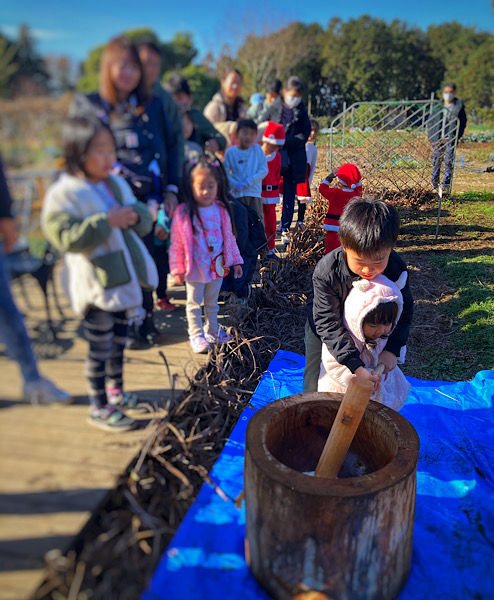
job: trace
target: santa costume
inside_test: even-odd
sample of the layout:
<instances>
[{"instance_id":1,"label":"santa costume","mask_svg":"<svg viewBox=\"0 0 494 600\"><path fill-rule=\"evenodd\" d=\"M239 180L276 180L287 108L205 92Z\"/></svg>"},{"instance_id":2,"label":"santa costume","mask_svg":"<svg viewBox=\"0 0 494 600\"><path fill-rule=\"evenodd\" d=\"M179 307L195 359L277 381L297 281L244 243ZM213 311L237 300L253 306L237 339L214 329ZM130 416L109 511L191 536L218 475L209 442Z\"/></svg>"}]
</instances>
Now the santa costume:
<instances>
[{"instance_id":1,"label":"santa costume","mask_svg":"<svg viewBox=\"0 0 494 600\"><path fill-rule=\"evenodd\" d=\"M360 196L362 192L361 175L359 170L354 164L348 163L344 163L337 171L335 175L331 174L320 184L319 191L323 197L329 201L328 209L323 226L326 231L326 244L325 253L327 254L341 245L338 238L339 223L339 219L346 205L350 199L356 196ZM336 177L341 187L330 187L330 182Z\"/></svg>"},{"instance_id":2,"label":"santa costume","mask_svg":"<svg viewBox=\"0 0 494 600\"><path fill-rule=\"evenodd\" d=\"M276 223L276 205L280 199L281 158L277 150L266 156L268 168L268 173L262 182L262 190L261 194L263 203L263 210L265 230L266 237L268 241L268 248L271 252L275 247ZM262 137L262 141L275 145L281 148L285 142L285 133L283 125L269 121Z\"/></svg>"}]
</instances>

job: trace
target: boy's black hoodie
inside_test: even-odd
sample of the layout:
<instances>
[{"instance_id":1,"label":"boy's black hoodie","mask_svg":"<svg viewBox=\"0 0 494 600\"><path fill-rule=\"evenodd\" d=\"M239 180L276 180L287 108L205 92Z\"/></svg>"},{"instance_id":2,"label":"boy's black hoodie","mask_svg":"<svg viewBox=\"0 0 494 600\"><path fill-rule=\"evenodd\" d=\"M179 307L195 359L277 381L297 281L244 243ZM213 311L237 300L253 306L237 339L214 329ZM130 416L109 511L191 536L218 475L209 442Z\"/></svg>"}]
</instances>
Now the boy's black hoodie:
<instances>
[{"instance_id":1,"label":"boy's black hoodie","mask_svg":"<svg viewBox=\"0 0 494 600\"><path fill-rule=\"evenodd\" d=\"M343 248L339 247L328 254L317 263L313 276L313 287L314 291L313 304L308 303L308 319L312 330L328 347L331 353L339 363L346 366L354 373L357 368L364 365L360 358L359 353L352 338L343 325L343 311L344 303L352 287L352 283L360 278L348 269ZM402 290L403 299L403 312L386 345L385 349L399 357L401 347L407 343L413 312L413 300L408 282ZM392 251L386 268L382 274L395 282L406 269L406 265L397 252Z\"/></svg>"}]
</instances>

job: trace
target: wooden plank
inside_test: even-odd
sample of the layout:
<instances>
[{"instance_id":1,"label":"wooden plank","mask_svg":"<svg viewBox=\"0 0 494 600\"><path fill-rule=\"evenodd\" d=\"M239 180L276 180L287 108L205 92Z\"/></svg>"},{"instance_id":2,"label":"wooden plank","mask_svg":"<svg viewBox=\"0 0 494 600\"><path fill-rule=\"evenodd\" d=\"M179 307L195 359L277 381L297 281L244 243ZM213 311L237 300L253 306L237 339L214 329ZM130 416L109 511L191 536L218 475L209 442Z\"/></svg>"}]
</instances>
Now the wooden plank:
<instances>
[{"instance_id":1,"label":"wooden plank","mask_svg":"<svg viewBox=\"0 0 494 600\"><path fill-rule=\"evenodd\" d=\"M70 491L98 489L110 489L125 467L104 463L88 465L81 464L75 465L67 463L47 464L45 459L31 456L16 456L14 461L2 461L0 468L1 487L0 506L6 494L15 494L19 496L19 504L23 502L29 504L29 495L40 491L48 494L53 491L60 493L60 497L64 498L65 492ZM39 506L41 511L44 503L40 502ZM23 508L18 508L21 513ZM22 471L21 476L18 471Z\"/></svg>"},{"instance_id":2,"label":"wooden plank","mask_svg":"<svg viewBox=\"0 0 494 600\"><path fill-rule=\"evenodd\" d=\"M52 445L54 441L50 436L57 435L64 436L70 434L68 439L72 445L76 440L97 445L99 441L108 443L112 445L125 442L125 444L132 440L144 438L147 434L143 430L129 431L123 440L121 435L116 435L91 427L86 421L88 410L88 405L68 406L40 406L33 407L25 403L17 403L4 410L0 424L0 447L4 452L9 453L9 446L3 441L7 436L12 435L18 437L22 432L26 433L28 445L31 445L31 437L33 430L37 430L41 437L49 440ZM149 413L141 413L149 420Z\"/></svg>"},{"instance_id":3,"label":"wooden plank","mask_svg":"<svg viewBox=\"0 0 494 600\"><path fill-rule=\"evenodd\" d=\"M26 323L34 342L35 351L42 354L38 364L42 373L73 394L76 402L69 406L32 407L22 400L22 380L17 366L0 351L0 599L27 600L44 577L44 553L53 548L66 549L130 462L137 454L150 433L150 429L114 434L98 430L87 424L88 400L83 372L88 343L80 336L80 321L72 315L61 293L59 298L67 318L60 329L58 346L40 343L40 333L45 317L42 297L35 280L26 279L25 286L33 308L28 310L19 294L19 286L12 285L18 306L26 313ZM188 342L185 314L185 295L183 289L173 289L172 294L179 307L174 313L156 312L156 319L163 334L162 345L141 351L126 351L124 381L127 390L134 391L154 405L161 407L171 394L168 373L159 351L165 354L171 374L175 378L176 398L206 359L206 355L193 355ZM145 425L150 419L150 413L133 413ZM59 316L54 308L53 314L55 325ZM54 358L44 358L49 350Z\"/></svg>"},{"instance_id":4,"label":"wooden plank","mask_svg":"<svg viewBox=\"0 0 494 600\"><path fill-rule=\"evenodd\" d=\"M73 511L68 513L60 512L48 513L44 512L44 518L40 519L38 514L24 515L17 515L15 521L11 518L0 516L0 529L2 532L0 547L5 539L9 542L21 542L25 537L25 531L29 531L32 539L57 536L75 536L82 528L92 514L87 511ZM26 553L25 544L11 544L11 548L17 548L16 554L21 555ZM91 500L97 503L101 501L104 497L103 493L94 491ZM28 554L32 555L32 549Z\"/></svg>"},{"instance_id":5,"label":"wooden plank","mask_svg":"<svg viewBox=\"0 0 494 600\"><path fill-rule=\"evenodd\" d=\"M11 571L0 573L0 581L1 585L0 596L1 600L20 600L26 597L26 590L33 591L42 583L44 571L40 568L19 570L13 565ZM0 563L4 562L0 553Z\"/></svg>"},{"instance_id":6,"label":"wooden plank","mask_svg":"<svg viewBox=\"0 0 494 600\"><path fill-rule=\"evenodd\" d=\"M28 457L34 454L39 458L57 464L61 463L79 465L83 462L86 466L93 465L97 465L103 462L112 465L119 465L123 466L121 458L123 454L132 458L139 446L133 443L131 448L120 447L115 449L110 446L95 446L85 447L82 445L75 447L70 444L59 446L64 451L56 453L53 452L53 441L49 439L35 444L26 445L25 439L12 437L9 442L9 451L11 456L20 457Z\"/></svg>"}]
</instances>

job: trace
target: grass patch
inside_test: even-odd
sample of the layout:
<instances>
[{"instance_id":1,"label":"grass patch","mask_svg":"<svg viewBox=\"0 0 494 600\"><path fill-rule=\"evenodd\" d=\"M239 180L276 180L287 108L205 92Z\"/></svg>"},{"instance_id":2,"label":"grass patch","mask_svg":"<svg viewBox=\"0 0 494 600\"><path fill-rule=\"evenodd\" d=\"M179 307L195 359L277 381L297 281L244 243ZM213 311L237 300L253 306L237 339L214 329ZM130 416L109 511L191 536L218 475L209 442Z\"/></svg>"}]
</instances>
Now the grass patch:
<instances>
[{"instance_id":1,"label":"grass patch","mask_svg":"<svg viewBox=\"0 0 494 600\"><path fill-rule=\"evenodd\" d=\"M443 208L451 210L451 216L465 224L478 224L483 221L492 221L494 218L494 193L485 191L483 192L466 192L460 195L454 196L450 199L443 200Z\"/></svg>"},{"instance_id":2,"label":"grass patch","mask_svg":"<svg viewBox=\"0 0 494 600\"><path fill-rule=\"evenodd\" d=\"M494 369L494 350L492 341L494 340L494 255L482 255L474 257L467 257L463 254L453 253L449 255L434 256L430 258L431 264L447 278L456 292L442 303L442 308L458 325L454 335L453 343L457 351L462 352L467 351L472 357L477 356L477 370Z\"/></svg>"},{"instance_id":3,"label":"grass patch","mask_svg":"<svg viewBox=\"0 0 494 600\"><path fill-rule=\"evenodd\" d=\"M453 195L452 199L459 200L466 200L474 202L489 202L494 203L494 192L490 191L467 191L465 192L461 192Z\"/></svg>"}]
</instances>

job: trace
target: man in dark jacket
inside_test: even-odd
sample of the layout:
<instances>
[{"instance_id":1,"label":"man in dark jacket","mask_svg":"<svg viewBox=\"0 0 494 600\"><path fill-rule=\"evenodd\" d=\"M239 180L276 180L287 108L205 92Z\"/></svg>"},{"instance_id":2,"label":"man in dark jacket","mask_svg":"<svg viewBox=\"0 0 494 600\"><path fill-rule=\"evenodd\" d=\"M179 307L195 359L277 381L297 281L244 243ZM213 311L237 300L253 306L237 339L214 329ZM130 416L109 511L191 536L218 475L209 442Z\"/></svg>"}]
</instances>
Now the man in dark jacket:
<instances>
[{"instance_id":1,"label":"man in dark jacket","mask_svg":"<svg viewBox=\"0 0 494 600\"><path fill-rule=\"evenodd\" d=\"M435 190L439 188L441 165L444 157L445 167L442 188L450 187L453 171L453 162L456 145L463 135L467 122L467 118L463 101L455 97L456 87L455 83L447 83L443 89L443 109L437 111L430 116L427 126L429 138L433 148L432 165L432 183Z\"/></svg>"},{"instance_id":2,"label":"man in dark jacket","mask_svg":"<svg viewBox=\"0 0 494 600\"><path fill-rule=\"evenodd\" d=\"M311 133L311 126L309 116L302 100L303 82L298 76L290 76L281 95L274 102L260 117L259 122L270 121L283 124L285 129L286 139L284 147L279 151L282 159L283 195L283 208L281 221L282 241L288 242L288 234L293 218L296 189L297 184L305 182L307 171L307 159L305 145Z\"/></svg>"}]
</instances>

